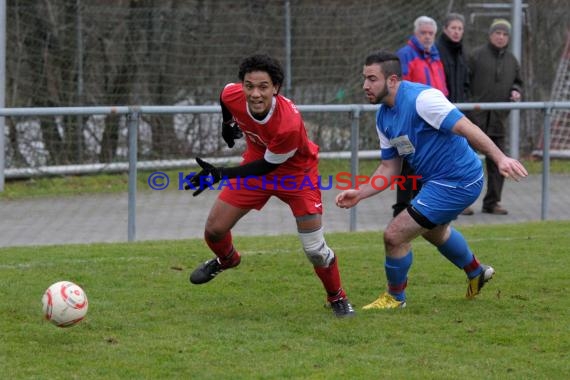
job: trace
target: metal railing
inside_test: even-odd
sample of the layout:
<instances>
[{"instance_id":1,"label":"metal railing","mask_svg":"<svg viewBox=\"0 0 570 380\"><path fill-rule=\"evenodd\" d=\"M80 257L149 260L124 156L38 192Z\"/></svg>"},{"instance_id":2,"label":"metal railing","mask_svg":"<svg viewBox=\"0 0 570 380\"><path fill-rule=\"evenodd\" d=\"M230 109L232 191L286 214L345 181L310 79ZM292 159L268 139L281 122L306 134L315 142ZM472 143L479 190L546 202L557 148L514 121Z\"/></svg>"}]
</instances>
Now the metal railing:
<instances>
[{"instance_id":1,"label":"metal railing","mask_svg":"<svg viewBox=\"0 0 570 380\"><path fill-rule=\"evenodd\" d=\"M108 115L115 114L126 115L128 132L128 229L127 233L128 241L136 241L136 200L138 133L141 114L151 114L220 113L220 106L110 106L108 107L65 107L43 108L0 108L0 117L27 116L96 115ZM457 104L458 108L465 111L474 110L544 110L543 135L543 164L541 198L541 220L548 219L550 171L550 141L551 115L553 109L570 109L570 101L559 102L484 103L465 103ZM298 105L298 109L302 112L322 112L349 113L351 117L351 172L354 178L358 174L359 160L359 149L358 145L359 137L360 117L363 112L375 112L379 106L370 105L346 104L348 105ZM357 220L357 208L353 206L350 210L350 231L356 230ZM0 164L0 184L2 189L5 179L4 166ZM0 145L0 161L4 162L5 147Z\"/></svg>"}]
</instances>

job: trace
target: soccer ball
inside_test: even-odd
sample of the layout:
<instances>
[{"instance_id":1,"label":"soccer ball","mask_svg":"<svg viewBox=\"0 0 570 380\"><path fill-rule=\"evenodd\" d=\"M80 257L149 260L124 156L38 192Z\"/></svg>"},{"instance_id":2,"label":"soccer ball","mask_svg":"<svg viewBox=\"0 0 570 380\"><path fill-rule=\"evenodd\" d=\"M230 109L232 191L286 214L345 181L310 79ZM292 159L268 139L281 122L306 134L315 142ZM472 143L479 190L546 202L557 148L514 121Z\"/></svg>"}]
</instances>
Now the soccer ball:
<instances>
[{"instance_id":1,"label":"soccer ball","mask_svg":"<svg viewBox=\"0 0 570 380\"><path fill-rule=\"evenodd\" d=\"M68 281L60 281L51 285L45 292L42 298L43 310L44 315L47 320L59 327L70 327L80 322L86 315L88 308L88 301L87 296L83 289L75 283Z\"/></svg>"}]
</instances>

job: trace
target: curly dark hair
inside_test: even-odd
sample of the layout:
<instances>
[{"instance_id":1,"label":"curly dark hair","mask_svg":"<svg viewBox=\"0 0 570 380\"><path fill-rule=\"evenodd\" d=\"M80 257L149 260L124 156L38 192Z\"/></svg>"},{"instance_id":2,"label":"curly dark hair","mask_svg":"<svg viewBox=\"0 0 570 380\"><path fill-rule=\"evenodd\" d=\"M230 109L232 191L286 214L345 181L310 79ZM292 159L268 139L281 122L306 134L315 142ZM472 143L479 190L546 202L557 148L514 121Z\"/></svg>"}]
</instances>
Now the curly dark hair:
<instances>
[{"instance_id":1,"label":"curly dark hair","mask_svg":"<svg viewBox=\"0 0 570 380\"><path fill-rule=\"evenodd\" d=\"M284 73L281 64L276 59L264 54L258 54L245 58L240 65L238 75L239 79L243 82L245 75L252 72L257 71L267 72L271 79L274 85L280 88L284 80Z\"/></svg>"}]
</instances>

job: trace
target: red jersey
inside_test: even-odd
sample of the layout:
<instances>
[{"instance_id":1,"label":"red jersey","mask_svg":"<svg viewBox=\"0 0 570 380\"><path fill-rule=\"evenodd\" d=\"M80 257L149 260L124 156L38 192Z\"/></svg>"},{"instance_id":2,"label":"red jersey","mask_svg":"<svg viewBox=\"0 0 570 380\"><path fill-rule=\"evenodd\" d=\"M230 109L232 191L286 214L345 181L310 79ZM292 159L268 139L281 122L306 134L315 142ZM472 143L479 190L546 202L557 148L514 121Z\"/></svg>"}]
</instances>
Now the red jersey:
<instances>
[{"instance_id":1,"label":"red jersey","mask_svg":"<svg viewBox=\"0 0 570 380\"><path fill-rule=\"evenodd\" d=\"M222 91L221 100L231 113L246 137L247 148L243 155L244 160L242 164L262 159L275 164L282 164L270 174L276 176L302 174L317 166L319 147L309 139L300 113L292 101L282 95L273 96L273 103L267 116L262 120L255 119L249 112L245 96L243 92L241 83L230 83Z\"/></svg>"}]
</instances>

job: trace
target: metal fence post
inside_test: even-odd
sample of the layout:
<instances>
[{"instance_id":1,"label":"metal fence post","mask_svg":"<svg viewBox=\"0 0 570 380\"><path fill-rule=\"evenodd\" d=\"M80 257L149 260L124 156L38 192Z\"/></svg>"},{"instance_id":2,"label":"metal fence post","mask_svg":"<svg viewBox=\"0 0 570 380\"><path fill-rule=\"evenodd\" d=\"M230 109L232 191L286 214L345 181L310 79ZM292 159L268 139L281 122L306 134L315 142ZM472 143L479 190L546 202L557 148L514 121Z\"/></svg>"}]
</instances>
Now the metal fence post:
<instances>
[{"instance_id":1,"label":"metal fence post","mask_svg":"<svg viewBox=\"0 0 570 380\"><path fill-rule=\"evenodd\" d=\"M84 54L82 17L81 8L82 7L81 0L76 0L76 38L77 50L76 54L77 64L77 104L83 104L84 100L83 96L84 92L84 85L83 62ZM80 164L83 160L83 115L77 115L77 135L76 137L78 146L77 151L78 155L77 159Z\"/></svg>"},{"instance_id":2,"label":"metal fence post","mask_svg":"<svg viewBox=\"0 0 570 380\"><path fill-rule=\"evenodd\" d=\"M291 88L292 79L291 60L291 50L292 52L291 43L291 38L292 34L291 29L291 18L290 1L286 0L284 3L285 19L285 87L284 92L287 97L292 97Z\"/></svg>"},{"instance_id":3,"label":"metal fence post","mask_svg":"<svg viewBox=\"0 0 570 380\"><path fill-rule=\"evenodd\" d=\"M138 107L130 107L127 115L128 137L128 156L129 160L128 183L128 241L131 242L136 239L136 202L137 180L137 157L138 147L137 143L138 139L138 133L140 110Z\"/></svg>"},{"instance_id":4,"label":"metal fence post","mask_svg":"<svg viewBox=\"0 0 570 380\"><path fill-rule=\"evenodd\" d=\"M552 106L550 103L545 111L543 131L543 162L542 185L541 215L541 220L545 220L548 218L549 196L550 170L550 160L551 120Z\"/></svg>"},{"instance_id":5,"label":"metal fence post","mask_svg":"<svg viewBox=\"0 0 570 380\"><path fill-rule=\"evenodd\" d=\"M351 167L352 183L353 189L356 185L356 176L358 175L359 165L359 131L360 111L361 113L360 107L355 107L354 111L351 114ZM356 231L357 227L357 206L355 206L350 209L350 220L349 227L350 231Z\"/></svg>"},{"instance_id":6,"label":"metal fence post","mask_svg":"<svg viewBox=\"0 0 570 380\"><path fill-rule=\"evenodd\" d=\"M511 34L512 38L510 46L512 52L520 64L521 62L522 28L522 0L512 0L511 8L512 32ZM520 143L520 109L511 110L509 115L510 131L509 142L510 140L510 156L518 160L520 155L519 149Z\"/></svg>"},{"instance_id":7,"label":"metal fence post","mask_svg":"<svg viewBox=\"0 0 570 380\"><path fill-rule=\"evenodd\" d=\"M6 23L7 19L6 12L6 0L0 0L0 108L5 108L5 99L6 83L5 79L6 73ZM0 192L4 192L5 176L5 120L4 116L0 116Z\"/></svg>"}]
</instances>

